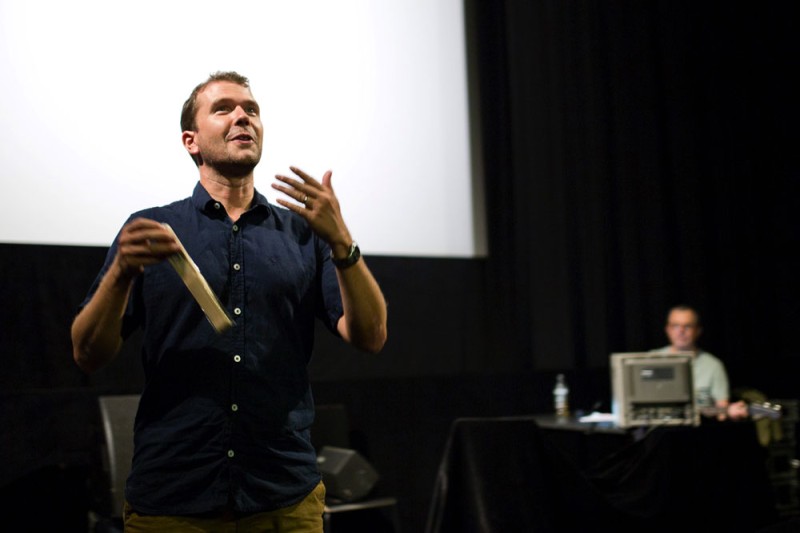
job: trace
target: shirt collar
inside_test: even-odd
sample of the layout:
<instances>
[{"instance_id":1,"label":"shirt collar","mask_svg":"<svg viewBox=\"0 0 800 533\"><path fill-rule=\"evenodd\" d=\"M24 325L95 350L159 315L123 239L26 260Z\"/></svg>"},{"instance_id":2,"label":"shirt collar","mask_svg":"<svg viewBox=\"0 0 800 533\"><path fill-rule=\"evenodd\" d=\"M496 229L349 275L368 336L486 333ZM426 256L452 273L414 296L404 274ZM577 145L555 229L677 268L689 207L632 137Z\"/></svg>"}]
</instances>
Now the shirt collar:
<instances>
[{"instance_id":1,"label":"shirt collar","mask_svg":"<svg viewBox=\"0 0 800 533\"><path fill-rule=\"evenodd\" d=\"M210 196L208 192L198 180L192 195L192 202L197 209L204 213L212 215L222 212L220 203ZM262 211L268 216L271 212L270 204L265 196L258 192L258 190L254 190L254 198L249 211L257 210Z\"/></svg>"}]
</instances>

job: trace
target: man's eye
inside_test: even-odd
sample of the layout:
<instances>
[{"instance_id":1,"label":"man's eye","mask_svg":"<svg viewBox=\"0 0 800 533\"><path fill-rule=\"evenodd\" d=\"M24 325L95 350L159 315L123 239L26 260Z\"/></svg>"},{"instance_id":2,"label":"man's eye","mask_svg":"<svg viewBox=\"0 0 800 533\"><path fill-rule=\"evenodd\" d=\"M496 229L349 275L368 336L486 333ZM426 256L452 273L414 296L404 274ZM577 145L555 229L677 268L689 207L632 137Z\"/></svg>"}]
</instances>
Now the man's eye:
<instances>
[{"instance_id":1,"label":"man's eye","mask_svg":"<svg viewBox=\"0 0 800 533\"><path fill-rule=\"evenodd\" d=\"M216 108L215 112L220 113L227 113L231 111L231 110L230 106L221 106L217 108Z\"/></svg>"},{"instance_id":2,"label":"man's eye","mask_svg":"<svg viewBox=\"0 0 800 533\"><path fill-rule=\"evenodd\" d=\"M258 108L255 107L251 107L247 109L247 112L252 115L258 115L259 113L259 112Z\"/></svg>"}]
</instances>

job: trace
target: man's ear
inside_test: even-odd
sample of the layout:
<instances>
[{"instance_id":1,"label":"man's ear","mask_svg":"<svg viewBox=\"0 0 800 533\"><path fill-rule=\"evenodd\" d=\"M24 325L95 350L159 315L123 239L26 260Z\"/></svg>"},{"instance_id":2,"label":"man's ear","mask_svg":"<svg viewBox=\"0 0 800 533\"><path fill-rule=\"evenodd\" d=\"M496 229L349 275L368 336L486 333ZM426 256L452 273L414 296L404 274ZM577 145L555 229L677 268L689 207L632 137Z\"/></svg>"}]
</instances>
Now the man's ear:
<instances>
[{"instance_id":1,"label":"man's ear","mask_svg":"<svg viewBox=\"0 0 800 533\"><path fill-rule=\"evenodd\" d=\"M187 131L182 132L182 142L185 148L189 153L193 157L199 155L199 148L195 141L196 131Z\"/></svg>"}]
</instances>

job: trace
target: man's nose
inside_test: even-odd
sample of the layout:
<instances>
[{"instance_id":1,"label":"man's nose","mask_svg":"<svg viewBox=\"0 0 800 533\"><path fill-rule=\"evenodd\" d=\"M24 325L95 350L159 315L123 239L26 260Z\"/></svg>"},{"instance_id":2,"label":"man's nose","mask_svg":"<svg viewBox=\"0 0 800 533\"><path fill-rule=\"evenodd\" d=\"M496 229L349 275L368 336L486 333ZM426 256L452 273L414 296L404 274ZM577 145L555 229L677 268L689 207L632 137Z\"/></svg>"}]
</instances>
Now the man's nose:
<instances>
[{"instance_id":1,"label":"man's nose","mask_svg":"<svg viewBox=\"0 0 800 533\"><path fill-rule=\"evenodd\" d=\"M236 124L249 124L250 120L249 116L245 110L241 106L237 106L234 110L234 116Z\"/></svg>"}]
</instances>

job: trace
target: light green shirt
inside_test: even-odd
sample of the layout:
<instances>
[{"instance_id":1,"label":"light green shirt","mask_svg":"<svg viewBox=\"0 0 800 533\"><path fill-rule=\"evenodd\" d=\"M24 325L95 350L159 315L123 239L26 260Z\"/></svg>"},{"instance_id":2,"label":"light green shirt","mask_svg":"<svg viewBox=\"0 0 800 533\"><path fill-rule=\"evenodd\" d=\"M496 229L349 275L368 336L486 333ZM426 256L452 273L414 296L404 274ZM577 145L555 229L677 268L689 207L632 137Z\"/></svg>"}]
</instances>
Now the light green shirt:
<instances>
[{"instance_id":1,"label":"light green shirt","mask_svg":"<svg viewBox=\"0 0 800 533\"><path fill-rule=\"evenodd\" d=\"M695 395L695 402L700 406L715 406L716 402L722 400L730 400L729 382L725 366L719 358L707 352L700 350L693 359L692 370ZM670 353L670 346L653 351L660 353Z\"/></svg>"}]
</instances>

